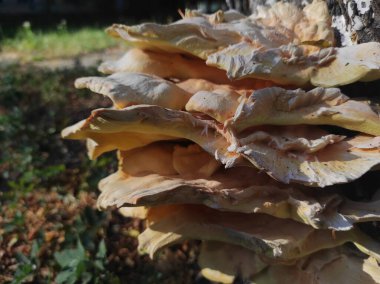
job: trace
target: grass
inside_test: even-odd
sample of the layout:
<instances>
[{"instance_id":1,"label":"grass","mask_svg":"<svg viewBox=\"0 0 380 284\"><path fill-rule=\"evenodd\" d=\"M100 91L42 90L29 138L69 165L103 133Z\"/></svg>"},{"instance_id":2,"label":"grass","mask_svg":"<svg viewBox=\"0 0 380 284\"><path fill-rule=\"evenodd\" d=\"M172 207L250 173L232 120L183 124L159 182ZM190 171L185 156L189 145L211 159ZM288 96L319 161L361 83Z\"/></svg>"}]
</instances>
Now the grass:
<instances>
[{"instance_id":1,"label":"grass","mask_svg":"<svg viewBox=\"0 0 380 284\"><path fill-rule=\"evenodd\" d=\"M84 142L61 140L60 131L65 127L88 116L92 109L110 106L110 101L87 90L76 90L73 85L75 78L98 75L96 69L77 66L72 69L43 69L32 64L17 64L4 66L0 65L0 143L4 150L0 156L0 207L2 211L0 218L0 283L52 283L63 284L86 283L178 283L178 278L183 283L210 283L199 275L199 268L196 263L198 247L187 243L164 251L157 260L150 260L147 255L141 255L137 250L136 232L142 231L145 224L141 221L122 217L115 211L101 212L96 208L97 186L100 179L115 171L117 166L115 153L109 153L94 161L88 159ZM113 40L108 38L101 29L86 28L70 32L64 24L49 32L37 32L26 23L13 38L2 39L2 52L12 52L25 62L62 57L72 57L114 46Z\"/></svg>"},{"instance_id":2,"label":"grass","mask_svg":"<svg viewBox=\"0 0 380 284\"><path fill-rule=\"evenodd\" d=\"M80 76L91 76L97 74L95 68L89 69L79 68L64 70L46 70L31 66L14 65L0 70L0 142L4 150L0 156L0 205L2 212L0 216L0 283L60 283L65 284L84 283L177 283L180 278L182 283L210 283L198 276L199 269L196 263L197 246L186 244L168 249L156 260L150 260L147 255L140 255L137 250L136 231L141 231L144 225L141 221L122 217L116 212L102 212L96 209L97 187L99 180L116 170L116 161L115 152L104 155L95 161L89 161L84 144L77 141L65 141L61 139L60 132L63 128L85 117L96 107L108 107L111 103L99 95L93 94L86 90L76 90L73 86L74 79Z\"/></svg>"},{"instance_id":3,"label":"grass","mask_svg":"<svg viewBox=\"0 0 380 284\"><path fill-rule=\"evenodd\" d=\"M105 34L104 30L100 28L86 27L75 30L68 29L66 22L62 21L55 29L48 31L34 30L29 22L25 22L17 31L13 37L6 37L2 39L1 45L1 51L5 53L11 53L15 55L23 61L36 61L43 60L66 57L74 57L83 54L97 51L116 46L119 42Z\"/></svg>"}]
</instances>

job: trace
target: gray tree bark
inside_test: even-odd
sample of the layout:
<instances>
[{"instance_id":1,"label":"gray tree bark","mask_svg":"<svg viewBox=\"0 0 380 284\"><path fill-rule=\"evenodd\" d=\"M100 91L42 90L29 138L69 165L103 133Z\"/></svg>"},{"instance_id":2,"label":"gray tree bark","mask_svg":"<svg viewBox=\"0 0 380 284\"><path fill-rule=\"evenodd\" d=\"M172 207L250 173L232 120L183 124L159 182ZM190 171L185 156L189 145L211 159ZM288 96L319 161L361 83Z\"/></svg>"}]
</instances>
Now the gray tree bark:
<instances>
[{"instance_id":1,"label":"gray tree bark","mask_svg":"<svg viewBox=\"0 0 380 284\"><path fill-rule=\"evenodd\" d=\"M271 5L276 2L279 2L280 0L226 0L226 4L230 9L234 9L245 14L249 14L256 10L257 6L264 5L270 6ZM284 2L291 2L301 7L308 3L309 3L313 0L282 0Z\"/></svg>"},{"instance_id":2,"label":"gray tree bark","mask_svg":"<svg viewBox=\"0 0 380 284\"><path fill-rule=\"evenodd\" d=\"M339 36L338 38L342 46L373 41L380 42L380 1L376 0L340 0L334 1L331 0L327 1L330 13L332 16L334 28Z\"/></svg>"}]
</instances>

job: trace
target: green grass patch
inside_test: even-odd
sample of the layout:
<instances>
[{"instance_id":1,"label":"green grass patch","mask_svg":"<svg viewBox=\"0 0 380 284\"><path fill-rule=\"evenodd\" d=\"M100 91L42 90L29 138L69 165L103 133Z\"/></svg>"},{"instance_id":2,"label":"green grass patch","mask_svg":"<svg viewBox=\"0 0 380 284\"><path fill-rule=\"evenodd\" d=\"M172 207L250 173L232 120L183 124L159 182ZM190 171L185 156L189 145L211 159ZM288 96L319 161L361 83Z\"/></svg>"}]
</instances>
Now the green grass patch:
<instances>
[{"instance_id":1,"label":"green grass patch","mask_svg":"<svg viewBox=\"0 0 380 284\"><path fill-rule=\"evenodd\" d=\"M13 37L4 37L0 45L2 52L15 54L23 61L36 61L56 58L73 57L86 53L93 52L116 46L119 42L106 34L103 28L86 27L73 30L68 28L65 22L63 22L53 29L48 31L34 30L31 26L29 22L25 22L18 30Z\"/></svg>"},{"instance_id":2,"label":"green grass patch","mask_svg":"<svg viewBox=\"0 0 380 284\"><path fill-rule=\"evenodd\" d=\"M131 232L142 231L143 222L120 216L116 210L101 213L96 207L97 187L99 180L114 172L117 167L116 155L112 152L101 156L95 161L90 161L87 156L85 145L79 141L62 140L60 134L61 129L88 116L94 108L111 106L111 102L100 95L94 94L87 90L75 90L73 83L76 78L82 76L93 76L97 74L96 68L77 67L72 69L52 70L39 68L30 64L25 65L19 64L0 68L0 143L4 150L0 156L0 206L2 213L0 220L0 283L9 283L13 284L32 283L50 284L99 283L115 284L124 283L179 283L205 283L209 282L195 282L199 271L195 261L197 251L187 244L168 250L155 260L150 260L147 255L140 255L137 249L137 239Z\"/></svg>"}]
</instances>

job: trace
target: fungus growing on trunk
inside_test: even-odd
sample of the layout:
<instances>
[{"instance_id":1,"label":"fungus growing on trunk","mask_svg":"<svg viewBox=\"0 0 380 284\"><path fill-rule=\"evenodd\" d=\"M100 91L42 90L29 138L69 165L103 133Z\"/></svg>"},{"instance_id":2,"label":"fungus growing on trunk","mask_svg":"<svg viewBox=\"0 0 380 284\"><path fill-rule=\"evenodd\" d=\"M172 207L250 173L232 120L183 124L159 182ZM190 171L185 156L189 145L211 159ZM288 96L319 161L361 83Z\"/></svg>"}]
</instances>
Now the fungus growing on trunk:
<instances>
[{"instance_id":1,"label":"fungus growing on trunk","mask_svg":"<svg viewBox=\"0 0 380 284\"><path fill-rule=\"evenodd\" d=\"M86 88L109 97L114 104L111 108L94 110L88 118L61 131L64 138L86 140L90 158L95 158L107 151L118 150L119 170L101 181L98 207L102 210L117 208L125 216L146 219L146 230L139 235L140 249L153 256L169 245L190 239L203 240L199 261L204 276L214 281L232 283L236 276L257 283L380 283L380 244L362 231L356 224L380 220L380 205L376 197L372 200L352 201L345 194L346 187L369 171L379 171L380 157L380 121L378 107L371 97L367 99L350 98L334 87L358 81L376 80L380 78L380 44L374 42L344 47L336 47L330 17L324 1L316 0L302 9L288 3L278 3L271 7L259 7L253 15L245 16L235 11L218 12L209 16L193 10L182 13L183 19L168 25L144 24L135 26L113 25L107 32L128 42L131 47L119 61L103 63L98 70L111 76L79 78L75 87Z\"/></svg>"}]
</instances>

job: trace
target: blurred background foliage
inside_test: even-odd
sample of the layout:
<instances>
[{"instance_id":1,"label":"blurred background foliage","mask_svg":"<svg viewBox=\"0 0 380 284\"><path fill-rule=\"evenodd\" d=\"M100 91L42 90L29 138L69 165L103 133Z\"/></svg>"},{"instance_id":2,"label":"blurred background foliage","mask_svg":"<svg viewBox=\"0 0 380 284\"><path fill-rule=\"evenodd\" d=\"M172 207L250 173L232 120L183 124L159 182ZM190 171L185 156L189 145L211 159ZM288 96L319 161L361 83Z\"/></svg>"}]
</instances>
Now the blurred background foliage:
<instances>
[{"instance_id":1,"label":"blurred background foliage","mask_svg":"<svg viewBox=\"0 0 380 284\"><path fill-rule=\"evenodd\" d=\"M180 283L205 283L209 282L199 276L199 269L196 263L197 245L188 243L167 250L155 261L137 251L137 235L144 225L140 221L122 217L116 212L102 212L96 209L97 184L101 178L116 170L116 160L112 152L91 162L86 155L85 145L77 141L63 141L60 137L60 131L65 127L88 116L91 109L110 106L110 102L102 97L85 90L76 90L72 84L77 77L97 75L96 67L104 54L110 53L115 57L121 55L126 47L121 43L108 37L104 32L105 27L114 22L137 23L143 20L167 22L178 18L177 8L199 8L205 11L217 10L222 7L222 1L39 1L22 1L0 0L0 142L2 147L0 161L0 283ZM91 58L87 64L82 64L82 58Z\"/></svg>"},{"instance_id":2,"label":"blurred background foliage","mask_svg":"<svg viewBox=\"0 0 380 284\"><path fill-rule=\"evenodd\" d=\"M222 8L226 8L226 3L222 0L163 0L159 1L153 0L136 1L128 0L83 0L79 1L71 0L0 0L0 21L2 25L7 27L8 33L12 32L13 28L20 25L25 21L33 22L35 26L42 27L51 26L55 26L63 19L76 26L91 25L108 25L115 22L122 23L140 22L145 21L164 22L164 23L179 19L178 9L183 9L188 8L201 10L204 12L212 12Z\"/></svg>"},{"instance_id":3,"label":"blurred background foliage","mask_svg":"<svg viewBox=\"0 0 380 284\"><path fill-rule=\"evenodd\" d=\"M75 29L68 29L66 20L62 20L57 26L55 30L50 29L45 31L32 28L30 22L24 22L20 28L18 28L13 36L3 38L1 50L5 53L12 53L18 55L20 59L28 61L32 60L35 61L47 59L57 58L78 56L89 52L100 51L106 48L112 47L117 45L116 41L106 35L102 29L94 27L83 27Z\"/></svg>"}]
</instances>

